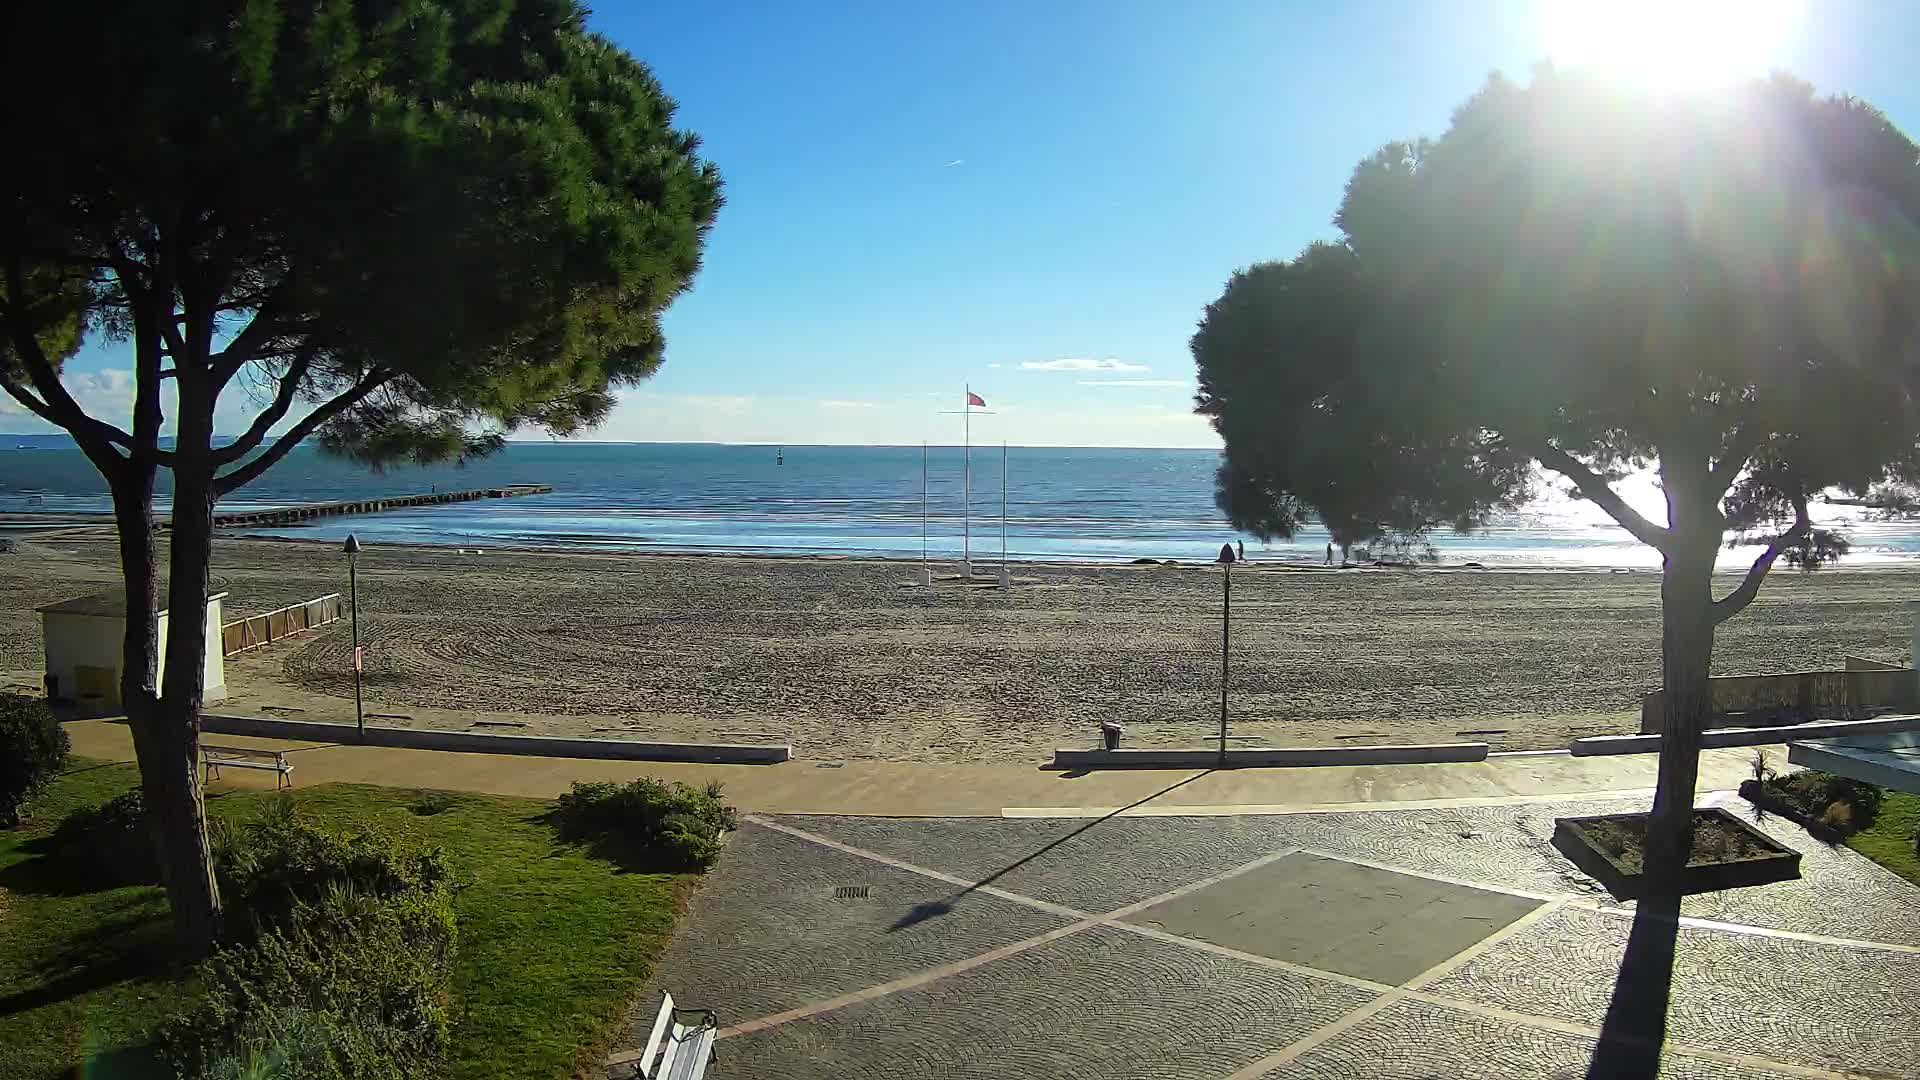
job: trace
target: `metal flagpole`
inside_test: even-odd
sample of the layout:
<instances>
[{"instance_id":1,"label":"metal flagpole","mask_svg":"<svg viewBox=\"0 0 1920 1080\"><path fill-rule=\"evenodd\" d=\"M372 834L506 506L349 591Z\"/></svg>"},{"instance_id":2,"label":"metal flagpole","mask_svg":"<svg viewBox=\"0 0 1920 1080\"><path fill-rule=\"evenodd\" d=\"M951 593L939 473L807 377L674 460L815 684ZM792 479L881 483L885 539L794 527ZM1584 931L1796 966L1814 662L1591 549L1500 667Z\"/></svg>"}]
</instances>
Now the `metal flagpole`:
<instances>
[{"instance_id":1,"label":"metal flagpole","mask_svg":"<svg viewBox=\"0 0 1920 1080\"><path fill-rule=\"evenodd\" d=\"M925 587L931 587L931 576L928 562L928 444L923 440L922 479L923 483L922 518L922 555L921 584Z\"/></svg>"},{"instance_id":2,"label":"metal flagpole","mask_svg":"<svg viewBox=\"0 0 1920 1080\"><path fill-rule=\"evenodd\" d=\"M1007 561L1008 552L1007 533L1008 487L1008 454L1007 445L1003 440L1002 485L1002 558L1000 566L1000 586L1004 589L1010 588L1010 577Z\"/></svg>"},{"instance_id":3,"label":"metal flagpole","mask_svg":"<svg viewBox=\"0 0 1920 1080\"><path fill-rule=\"evenodd\" d=\"M970 549L970 495L971 489L970 444L971 393L969 384L963 384L963 426L965 443L963 453L964 457L963 506L963 548L962 577L966 580L971 580Z\"/></svg>"}]
</instances>

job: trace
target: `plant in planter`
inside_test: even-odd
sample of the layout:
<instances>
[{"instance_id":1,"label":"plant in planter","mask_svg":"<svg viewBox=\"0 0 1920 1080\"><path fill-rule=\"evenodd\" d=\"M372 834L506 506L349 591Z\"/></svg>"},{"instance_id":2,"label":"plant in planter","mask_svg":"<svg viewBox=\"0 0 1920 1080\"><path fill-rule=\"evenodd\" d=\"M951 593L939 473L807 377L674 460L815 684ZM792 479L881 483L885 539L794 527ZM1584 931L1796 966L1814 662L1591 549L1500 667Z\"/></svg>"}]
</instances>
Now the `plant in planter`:
<instances>
[{"instance_id":1,"label":"plant in planter","mask_svg":"<svg viewBox=\"0 0 1920 1080\"><path fill-rule=\"evenodd\" d=\"M1764 765L1764 755L1756 755L1755 778L1742 783L1739 793L1757 806L1792 820L1820 838L1833 842L1871 826L1876 819L1884 801L1884 791L1876 785L1813 769L1782 776Z\"/></svg>"},{"instance_id":2,"label":"plant in planter","mask_svg":"<svg viewBox=\"0 0 1920 1080\"><path fill-rule=\"evenodd\" d=\"M1779 843L1722 808L1694 810L1691 847L1676 891L1690 893L1762 884L1799 877L1800 853ZM1656 885L1646 868L1648 814L1617 814L1557 819L1552 844L1617 898L1626 899L1653 894Z\"/></svg>"},{"instance_id":3,"label":"plant in planter","mask_svg":"<svg viewBox=\"0 0 1920 1080\"><path fill-rule=\"evenodd\" d=\"M0 828L13 828L21 821L26 803L41 794L63 765L69 749L67 733L43 702L17 695L0 695Z\"/></svg>"}]
</instances>

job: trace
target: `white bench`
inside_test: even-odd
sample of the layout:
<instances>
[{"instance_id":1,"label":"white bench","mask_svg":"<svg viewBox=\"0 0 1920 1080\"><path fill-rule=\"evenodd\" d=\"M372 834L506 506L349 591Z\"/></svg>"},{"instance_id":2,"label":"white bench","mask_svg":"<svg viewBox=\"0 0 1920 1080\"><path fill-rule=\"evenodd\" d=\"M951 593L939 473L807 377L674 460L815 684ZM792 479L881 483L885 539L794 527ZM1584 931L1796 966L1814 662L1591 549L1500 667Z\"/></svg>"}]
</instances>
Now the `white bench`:
<instances>
[{"instance_id":1,"label":"white bench","mask_svg":"<svg viewBox=\"0 0 1920 1080\"><path fill-rule=\"evenodd\" d=\"M670 994L664 994L662 1004L644 1051L636 1063L634 1076L640 1080L700 1080L715 1056L714 1045L718 1033L716 1016L711 1010L677 1009Z\"/></svg>"},{"instance_id":2,"label":"white bench","mask_svg":"<svg viewBox=\"0 0 1920 1080\"><path fill-rule=\"evenodd\" d=\"M276 774L276 790L290 789L293 766L285 760L285 751L280 751L207 744L202 743L201 750L205 781L218 780L221 767L225 767L271 771Z\"/></svg>"}]
</instances>

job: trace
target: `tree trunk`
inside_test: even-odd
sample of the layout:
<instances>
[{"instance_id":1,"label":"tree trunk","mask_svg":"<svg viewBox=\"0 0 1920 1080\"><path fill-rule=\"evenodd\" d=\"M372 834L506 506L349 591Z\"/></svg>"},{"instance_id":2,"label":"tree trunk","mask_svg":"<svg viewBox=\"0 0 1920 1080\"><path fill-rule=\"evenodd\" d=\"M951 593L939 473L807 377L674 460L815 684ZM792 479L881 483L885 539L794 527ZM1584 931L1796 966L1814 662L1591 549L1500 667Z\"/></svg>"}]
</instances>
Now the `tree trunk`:
<instances>
[{"instance_id":1,"label":"tree trunk","mask_svg":"<svg viewBox=\"0 0 1920 1080\"><path fill-rule=\"evenodd\" d=\"M213 869L199 774L199 721L204 692L204 655L208 645L206 613L211 555L213 498L210 408L203 402L197 409L183 386L176 451L168 597L169 621L165 671L153 726L157 769L143 768L144 783L161 797L148 805L159 839L167 888L179 939L188 950L209 949L219 928L221 901Z\"/></svg>"},{"instance_id":2,"label":"tree trunk","mask_svg":"<svg viewBox=\"0 0 1920 1080\"><path fill-rule=\"evenodd\" d=\"M1712 710L1710 675L1715 626L1710 579L1720 540L1719 535L1677 534L1665 560L1662 584L1662 643L1663 707L1656 793L1648 829L1646 868L1651 882L1677 885L1691 847L1692 819L1702 734Z\"/></svg>"}]
</instances>

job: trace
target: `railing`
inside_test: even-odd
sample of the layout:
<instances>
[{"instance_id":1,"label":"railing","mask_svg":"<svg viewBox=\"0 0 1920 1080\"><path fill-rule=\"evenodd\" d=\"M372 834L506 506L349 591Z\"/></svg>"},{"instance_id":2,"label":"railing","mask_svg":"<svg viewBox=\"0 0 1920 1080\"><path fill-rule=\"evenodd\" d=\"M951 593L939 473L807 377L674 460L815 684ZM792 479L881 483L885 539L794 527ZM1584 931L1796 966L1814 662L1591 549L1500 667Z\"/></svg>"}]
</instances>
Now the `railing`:
<instances>
[{"instance_id":1,"label":"railing","mask_svg":"<svg viewBox=\"0 0 1920 1080\"><path fill-rule=\"evenodd\" d=\"M335 593L224 624L221 631L223 656L229 656L336 621L342 617L342 596Z\"/></svg>"}]
</instances>

